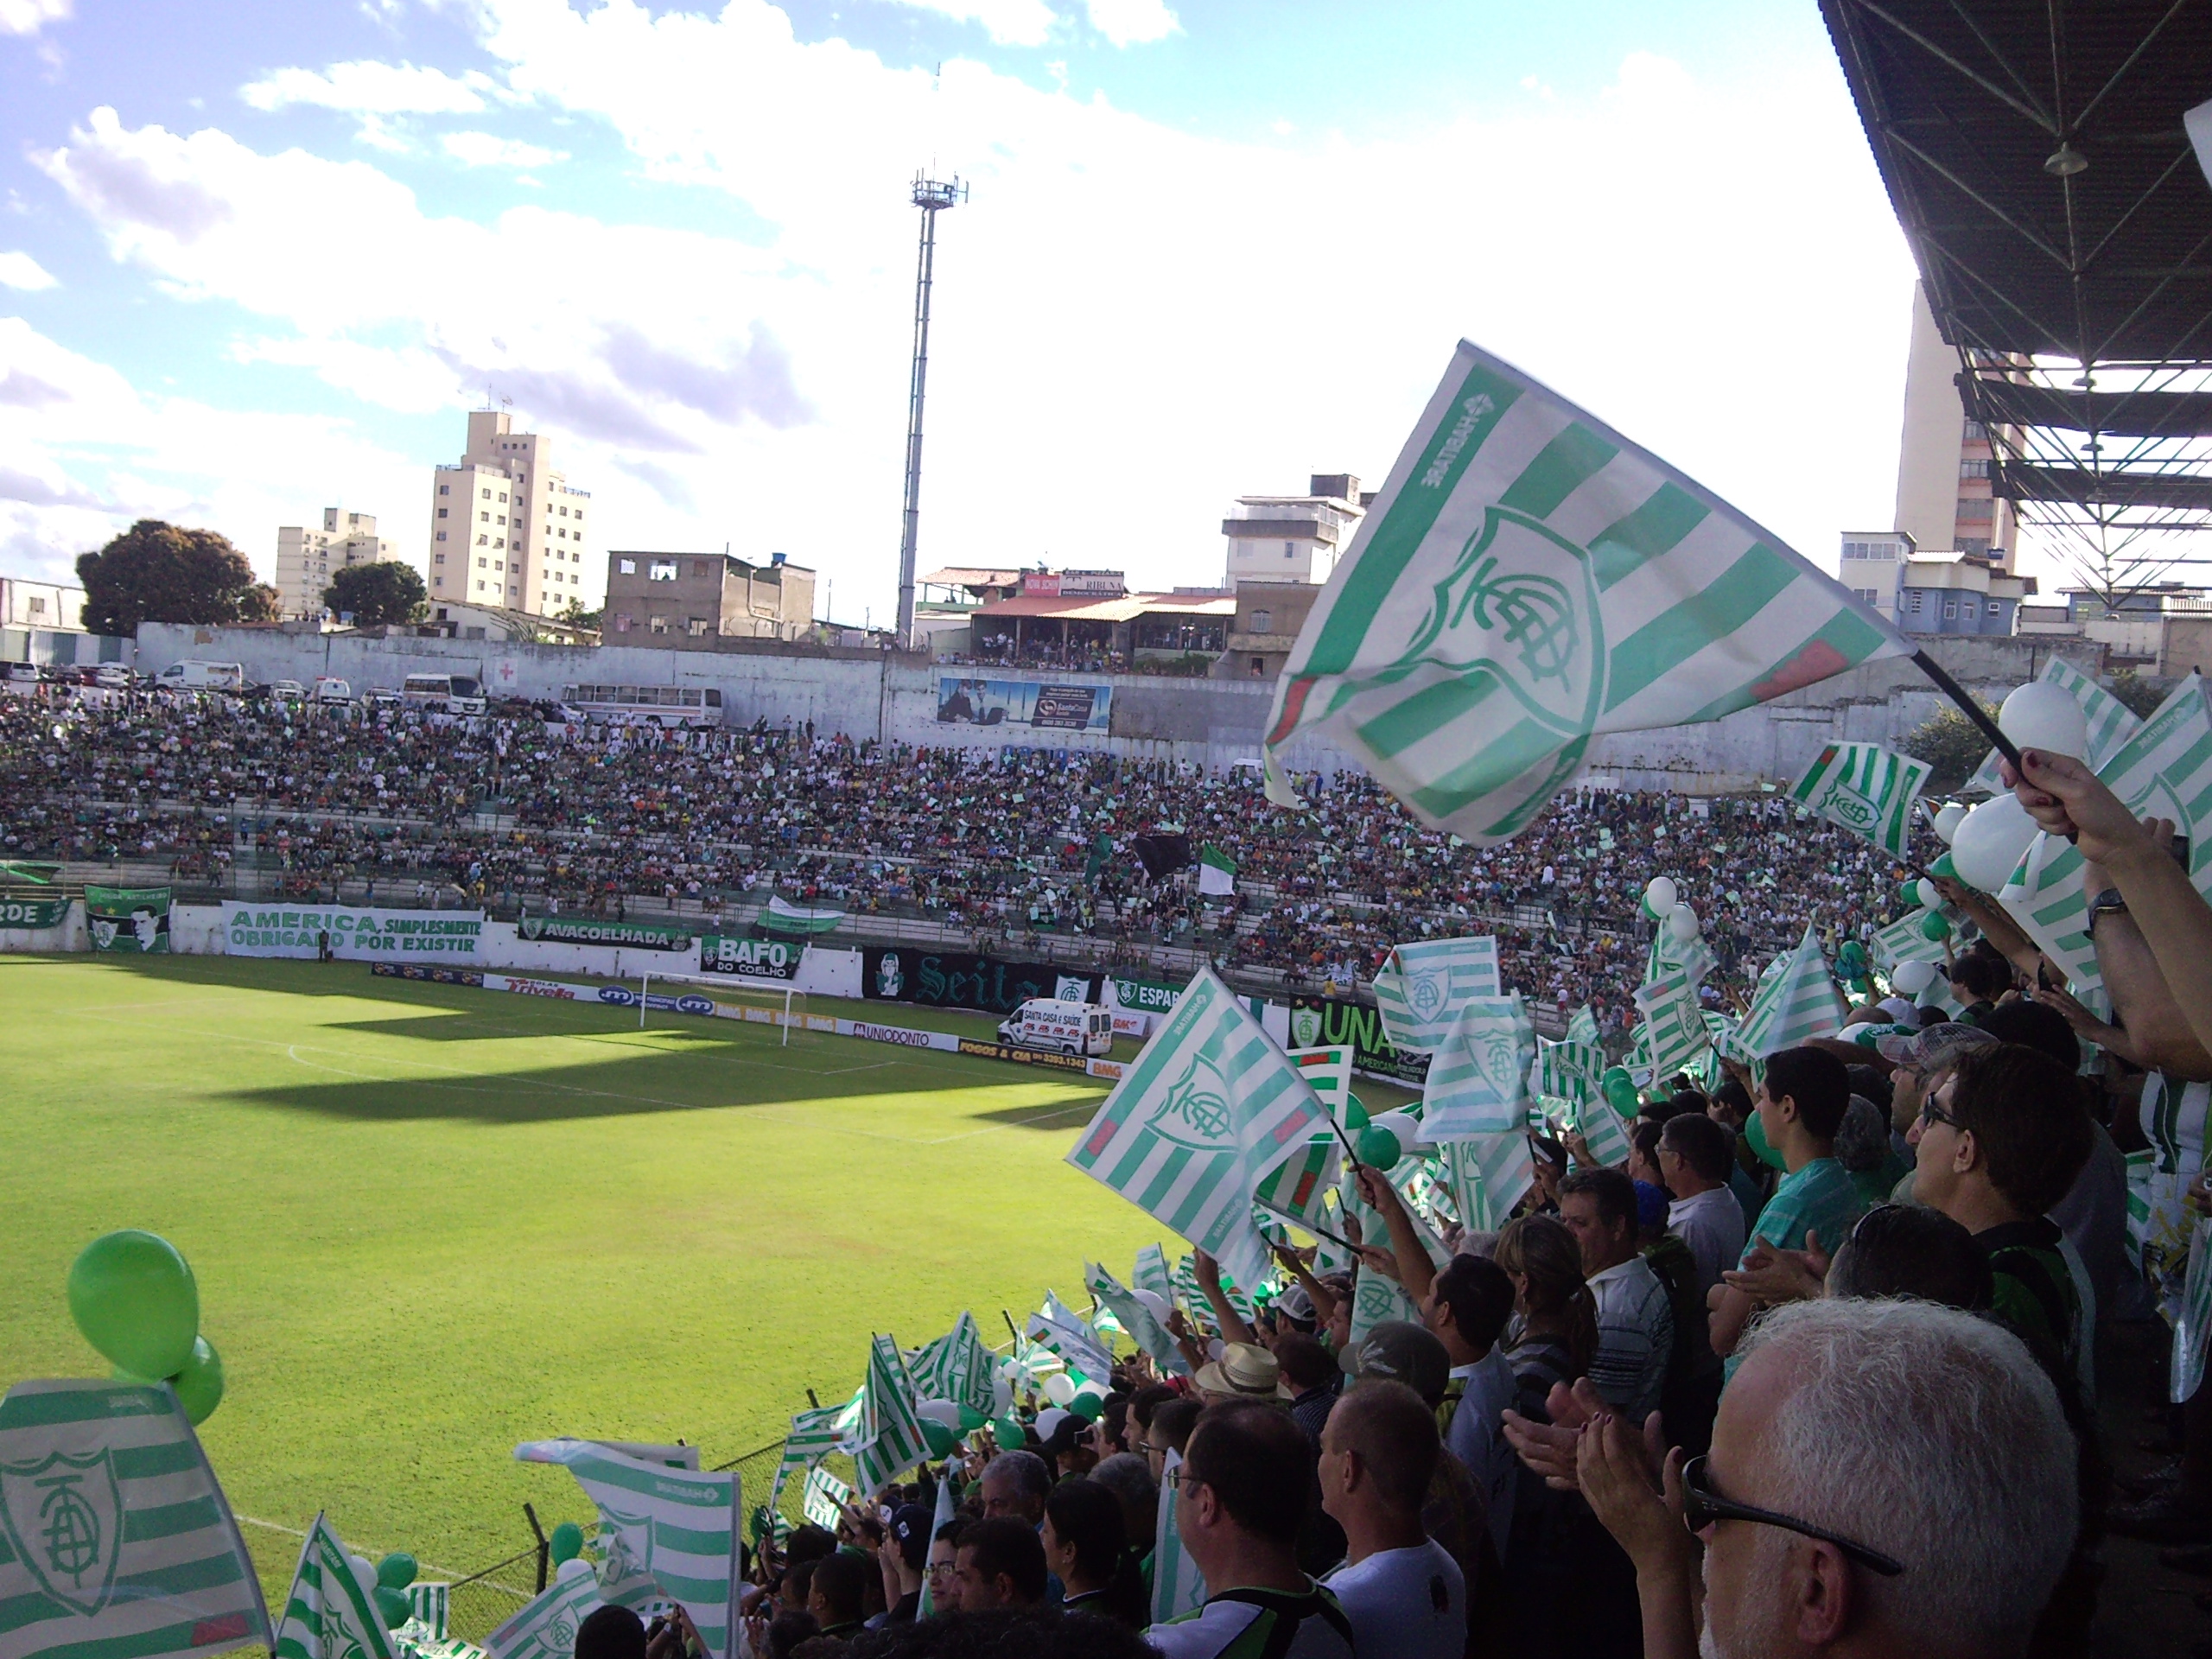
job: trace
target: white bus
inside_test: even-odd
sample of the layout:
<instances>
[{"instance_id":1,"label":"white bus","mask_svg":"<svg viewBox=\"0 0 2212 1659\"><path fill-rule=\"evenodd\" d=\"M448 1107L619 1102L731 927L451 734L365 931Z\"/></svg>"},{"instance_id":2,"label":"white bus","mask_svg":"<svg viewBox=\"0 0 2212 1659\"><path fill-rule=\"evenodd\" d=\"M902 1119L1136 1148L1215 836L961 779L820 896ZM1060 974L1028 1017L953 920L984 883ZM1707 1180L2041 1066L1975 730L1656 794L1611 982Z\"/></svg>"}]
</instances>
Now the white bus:
<instances>
[{"instance_id":1,"label":"white bus","mask_svg":"<svg viewBox=\"0 0 2212 1659\"><path fill-rule=\"evenodd\" d=\"M406 675L401 692L406 702L440 708L455 715L480 715L486 712L486 700L481 681L472 676L441 673L417 673Z\"/></svg>"},{"instance_id":2,"label":"white bus","mask_svg":"<svg viewBox=\"0 0 2212 1659\"><path fill-rule=\"evenodd\" d=\"M588 720L613 723L652 723L667 728L720 726L723 719L722 693L715 687L573 684L564 687L561 702Z\"/></svg>"}]
</instances>

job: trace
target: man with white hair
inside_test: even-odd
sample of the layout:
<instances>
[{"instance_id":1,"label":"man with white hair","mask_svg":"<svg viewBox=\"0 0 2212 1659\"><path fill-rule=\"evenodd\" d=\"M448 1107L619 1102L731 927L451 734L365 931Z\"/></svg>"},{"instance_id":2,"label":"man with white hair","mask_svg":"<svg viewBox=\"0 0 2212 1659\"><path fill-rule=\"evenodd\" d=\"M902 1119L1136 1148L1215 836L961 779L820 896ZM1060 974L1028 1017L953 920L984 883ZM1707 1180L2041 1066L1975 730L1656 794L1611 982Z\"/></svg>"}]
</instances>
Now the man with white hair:
<instances>
[{"instance_id":1,"label":"man with white hair","mask_svg":"<svg viewBox=\"0 0 2212 1659\"><path fill-rule=\"evenodd\" d=\"M1779 1655L1911 1656L1913 1659L2005 1659L2023 1652L2073 1548L2078 1513L2072 1441L2053 1384L2019 1338L1989 1320L1956 1310L1912 1301L1830 1300L1791 1304L1767 1314L1746 1337L1744 1362L1723 1397L1709 1456L1667 1466L1668 1503L1653 1493L1641 1435L1614 1417L1597 1417L1581 1432L1578 1484L1637 1565L1648 1659L1767 1659ZM1695 1637L1691 1590L1697 1554L1672 1509L1705 1540L1703 1634Z\"/></svg>"}]
</instances>

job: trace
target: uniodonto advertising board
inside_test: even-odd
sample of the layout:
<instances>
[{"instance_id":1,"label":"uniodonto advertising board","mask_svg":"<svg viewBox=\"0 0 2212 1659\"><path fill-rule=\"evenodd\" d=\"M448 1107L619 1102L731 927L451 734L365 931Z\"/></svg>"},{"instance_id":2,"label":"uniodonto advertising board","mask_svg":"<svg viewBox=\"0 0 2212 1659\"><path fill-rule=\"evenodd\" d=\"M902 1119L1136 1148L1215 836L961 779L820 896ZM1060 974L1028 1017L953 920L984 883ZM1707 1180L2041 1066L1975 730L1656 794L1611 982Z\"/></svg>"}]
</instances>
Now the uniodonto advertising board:
<instances>
[{"instance_id":1,"label":"uniodonto advertising board","mask_svg":"<svg viewBox=\"0 0 2212 1659\"><path fill-rule=\"evenodd\" d=\"M435 957L480 963L485 914L480 911L384 910L344 906L288 906L234 901L222 906L225 951L232 956L315 959L326 936L333 957L343 960L391 960Z\"/></svg>"}]
</instances>

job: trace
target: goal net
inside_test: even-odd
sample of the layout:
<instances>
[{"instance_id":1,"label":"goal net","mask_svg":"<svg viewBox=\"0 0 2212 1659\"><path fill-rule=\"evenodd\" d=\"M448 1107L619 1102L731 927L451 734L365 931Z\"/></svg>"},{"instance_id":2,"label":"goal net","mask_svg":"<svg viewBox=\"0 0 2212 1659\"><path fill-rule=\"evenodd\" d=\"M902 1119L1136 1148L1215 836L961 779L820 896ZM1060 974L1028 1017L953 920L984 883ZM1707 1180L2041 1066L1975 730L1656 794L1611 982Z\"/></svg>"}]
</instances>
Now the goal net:
<instances>
[{"instance_id":1,"label":"goal net","mask_svg":"<svg viewBox=\"0 0 2212 1659\"><path fill-rule=\"evenodd\" d=\"M679 978L683 989L698 991L725 1008L741 1008L747 1023L769 1027L779 1046L789 1046L820 1040L823 1033L808 1027L809 997L805 992L771 982L747 981L727 976L683 976ZM672 989L679 976L671 976Z\"/></svg>"}]
</instances>

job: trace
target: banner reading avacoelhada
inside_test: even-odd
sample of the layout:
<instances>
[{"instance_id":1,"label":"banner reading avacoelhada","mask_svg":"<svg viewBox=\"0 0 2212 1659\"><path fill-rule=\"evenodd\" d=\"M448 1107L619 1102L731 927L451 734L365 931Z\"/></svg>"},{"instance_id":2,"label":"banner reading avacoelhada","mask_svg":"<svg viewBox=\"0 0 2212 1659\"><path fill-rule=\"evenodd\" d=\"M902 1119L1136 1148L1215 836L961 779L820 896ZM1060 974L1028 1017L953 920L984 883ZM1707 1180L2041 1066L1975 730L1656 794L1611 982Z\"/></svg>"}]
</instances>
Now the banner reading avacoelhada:
<instances>
[{"instance_id":1,"label":"banner reading avacoelhada","mask_svg":"<svg viewBox=\"0 0 2212 1659\"><path fill-rule=\"evenodd\" d=\"M735 1631L740 1535L740 1484L735 1473L677 1470L630 1457L593 1440L558 1440L518 1445L517 1459L565 1465L600 1510L601 1594L608 1604L642 1607L662 1596L684 1605L715 1659L732 1659Z\"/></svg>"},{"instance_id":2,"label":"banner reading avacoelhada","mask_svg":"<svg viewBox=\"0 0 2212 1659\"><path fill-rule=\"evenodd\" d=\"M267 1647L272 1639L261 1587L229 1505L173 1389L92 1379L20 1382L0 1402L0 1654L10 1659L156 1659L217 1654L249 1644Z\"/></svg>"},{"instance_id":3,"label":"banner reading avacoelhada","mask_svg":"<svg viewBox=\"0 0 2212 1659\"><path fill-rule=\"evenodd\" d=\"M481 963L485 914L480 911L383 909L335 906L284 906L233 901L224 908L225 949L230 956L316 959L325 938L334 957L342 960L394 961L438 957Z\"/></svg>"},{"instance_id":4,"label":"banner reading avacoelhada","mask_svg":"<svg viewBox=\"0 0 2212 1659\"><path fill-rule=\"evenodd\" d=\"M169 951L172 889L168 887L135 888L89 886L86 888L86 919L94 950L102 952L150 954Z\"/></svg>"}]
</instances>

